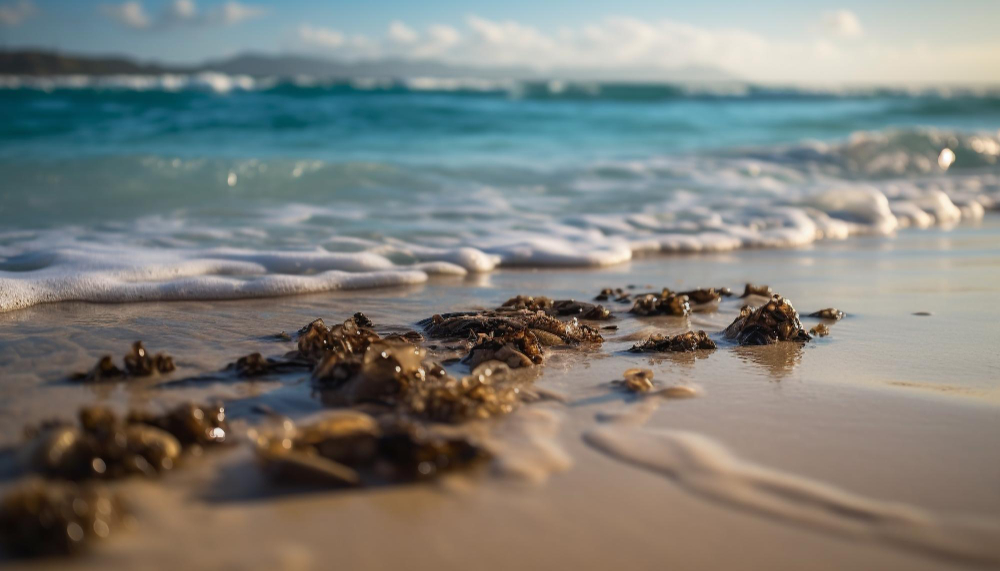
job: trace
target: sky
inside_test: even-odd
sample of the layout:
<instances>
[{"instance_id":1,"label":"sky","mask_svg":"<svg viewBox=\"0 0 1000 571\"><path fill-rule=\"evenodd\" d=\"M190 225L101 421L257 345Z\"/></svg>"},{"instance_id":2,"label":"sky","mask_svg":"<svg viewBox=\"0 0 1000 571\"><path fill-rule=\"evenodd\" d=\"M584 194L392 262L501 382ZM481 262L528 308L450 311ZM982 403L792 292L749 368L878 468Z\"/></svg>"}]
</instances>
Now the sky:
<instances>
[{"instance_id":1,"label":"sky","mask_svg":"<svg viewBox=\"0 0 1000 571\"><path fill-rule=\"evenodd\" d=\"M625 0L592 3L585 0L523 0L450 2L441 0L351 0L0 0L0 48L32 47L87 54L125 54L148 62L191 63L248 52L315 55L341 59L396 57L436 59L448 62L488 66L511 65L539 68L669 69L693 66L718 68L744 79L767 83L1000 84L1000 0L721 0L717 1Z\"/></svg>"}]
</instances>

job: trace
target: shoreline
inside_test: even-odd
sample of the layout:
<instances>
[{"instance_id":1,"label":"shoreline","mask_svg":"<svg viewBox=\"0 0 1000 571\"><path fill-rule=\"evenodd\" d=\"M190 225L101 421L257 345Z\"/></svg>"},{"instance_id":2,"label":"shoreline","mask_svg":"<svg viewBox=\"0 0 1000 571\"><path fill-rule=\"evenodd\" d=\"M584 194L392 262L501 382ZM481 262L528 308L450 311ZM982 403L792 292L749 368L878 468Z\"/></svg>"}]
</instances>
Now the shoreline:
<instances>
[{"instance_id":1,"label":"shoreline","mask_svg":"<svg viewBox=\"0 0 1000 571\"><path fill-rule=\"evenodd\" d=\"M256 251L225 248L203 251L148 251L153 262L136 260L136 252L104 246L76 247L9 257L0 273L0 314L53 303L143 303L169 301L211 301L280 298L290 296L398 287L432 282L435 278L452 276L474 281L497 271L599 271L619 269L635 262L642 264L676 257L730 255L753 251L809 249L839 242L865 250L863 239L895 240L916 230L904 227L891 232L848 230L851 224L826 218L828 224L836 223L843 227L831 237L798 238L787 244L740 244L740 239L715 232L686 235L662 235L657 243L617 243L629 252L606 250L562 252L570 243L534 241L486 251L471 247L437 248L418 246L380 246L373 251L333 252L321 249L310 251ZM957 208L949 202L959 218L952 224L942 224L915 231L936 234L953 230L986 229L988 234L1000 226L1000 217L979 207L977 212L957 214ZM411 263L397 264L390 260L393 254L409 256ZM806 220L811 233L821 232L815 222ZM802 229L778 228L774 232L801 233Z\"/></svg>"},{"instance_id":2,"label":"shoreline","mask_svg":"<svg viewBox=\"0 0 1000 571\"><path fill-rule=\"evenodd\" d=\"M745 461L883 501L901 503L947 517L969 513L994 524L1000 520L1000 498L993 476L1000 471L1000 454L992 444L1000 424L993 398L951 398L940 390L995 391L996 358L989 355L995 320L996 236L1000 228L989 224L972 233L906 233L893 240L866 239L844 248L835 243L794 250L751 250L712 256L678 257L666 265L654 257L603 270L505 270L467 280L445 276L428 285L257 300L156 302L141 304L52 303L0 315L0 366L11 373L2 387L0 431L11 445L24 423L72 415L77 406L99 401L115 408L222 398L235 422L257 423L256 403L299 420L328 412L294 376L156 389L144 383L86 386L57 382L70 372L89 368L99 354L121 355L133 340L142 339L150 350L174 354L179 369L169 379L211 372L251 350L278 356L290 345L270 338L322 316L332 322L362 310L383 330L406 330L433 313L491 307L518 293L589 299L602 287L652 284L658 287L735 286L745 280L767 283L793 300L801 315L830 305L848 312L827 337L799 346L722 347L706 357L636 355L622 352L646 332L721 331L738 311L739 301L724 301L716 313L693 313L690 318L621 316L599 352L552 351L534 385L567 400L529 404L493 425L514 450L544 450L513 465L539 467L543 477L525 479L492 465L485 473L448 478L437 484L271 496L245 449L206 455L158 481L122 483L141 516L137 525L74 560L29 565L88 569L117 564L165 568L192 563L253 568L320 567L332 559L345 566L459 568L486 556L490 567L572 565L587 570L622 564L643 568L746 565L778 569L868 567L887 569L966 568L958 558L932 558L858 537L851 539L705 500L659 475L616 460L586 444L584 434L602 426L601 416L631 409L638 402L608 384L632 366L652 369L658 382L700 388L699 398L666 402L648 418L649 430L684 430L709 438ZM547 417L542 434L516 428L525 414ZM885 379L935 388L885 387ZM178 552L176 544L203 546ZM630 306L608 304L616 313Z\"/></svg>"}]
</instances>

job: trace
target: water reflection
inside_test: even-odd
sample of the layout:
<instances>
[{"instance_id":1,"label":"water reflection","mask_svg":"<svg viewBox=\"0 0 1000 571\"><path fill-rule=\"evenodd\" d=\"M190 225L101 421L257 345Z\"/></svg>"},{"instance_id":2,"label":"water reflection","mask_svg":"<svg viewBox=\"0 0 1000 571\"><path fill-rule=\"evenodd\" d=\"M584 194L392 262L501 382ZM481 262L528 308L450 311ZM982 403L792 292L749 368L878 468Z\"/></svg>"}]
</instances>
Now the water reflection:
<instances>
[{"instance_id":1,"label":"water reflection","mask_svg":"<svg viewBox=\"0 0 1000 571\"><path fill-rule=\"evenodd\" d=\"M734 347L733 351L740 360L760 367L774 377L779 380L789 375L801 362L804 347L802 343L788 342L780 342L772 345L758 346L740 346Z\"/></svg>"},{"instance_id":2,"label":"water reflection","mask_svg":"<svg viewBox=\"0 0 1000 571\"><path fill-rule=\"evenodd\" d=\"M673 352L653 354L648 355L650 364L655 365L669 364L681 366L688 368L693 367L697 361L707 358L717 351L713 349L701 349L696 351Z\"/></svg>"}]
</instances>

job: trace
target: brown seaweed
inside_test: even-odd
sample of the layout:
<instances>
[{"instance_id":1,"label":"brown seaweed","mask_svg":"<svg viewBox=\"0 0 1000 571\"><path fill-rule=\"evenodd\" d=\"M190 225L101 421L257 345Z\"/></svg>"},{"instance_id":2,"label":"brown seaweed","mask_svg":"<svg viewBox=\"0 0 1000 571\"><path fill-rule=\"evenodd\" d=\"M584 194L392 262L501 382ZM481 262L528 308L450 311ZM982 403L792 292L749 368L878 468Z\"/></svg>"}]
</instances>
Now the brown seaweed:
<instances>
[{"instance_id":1,"label":"brown seaweed","mask_svg":"<svg viewBox=\"0 0 1000 571\"><path fill-rule=\"evenodd\" d=\"M69 555L82 551L91 541L108 537L119 525L126 511L120 498L102 487L93 485L79 485L66 482L49 482L31 479L6 494L0 502L0 540L8 554L25 557L34 556Z\"/></svg>"},{"instance_id":2,"label":"brown seaweed","mask_svg":"<svg viewBox=\"0 0 1000 571\"><path fill-rule=\"evenodd\" d=\"M371 329L373 323L363 314L357 313L351 318L346 320L342 323L329 327L320 319L315 320L299 331L297 343L297 350L289 354L288 358L301 360L315 365L328 355L332 353L343 356L364 354L369 344L380 339L379 335Z\"/></svg>"},{"instance_id":3,"label":"brown seaweed","mask_svg":"<svg viewBox=\"0 0 1000 571\"><path fill-rule=\"evenodd\" d=\"M27 468L47 476L78 481L90 479L115 479L132 475L154 476L173 467L181 453L181 445L173 435L158 428L144 424L123 422L109 409L101 407L84 407L79 412L79 426L68 423L50 423L35 431L35 435L24 447L23 458Z\"/></svg>"},{"instance_id":4,"label":"brown seaweed","mask_svg":"<svg viewBox=\"0 0 1000 571\"><path fill-rule=\"evenodd\" d=\"M658 294L644 294L636 297L634 304L629 312L641 316L668 315L675 316L685 316L689 314L691 310L689 299L686 295L673 293L668 289L664 288L662 292Z\"/></svg>"},{"instance_id":5,"label":"brown seaweed","mask_svg":"<svg viewBox=\"0 0 1000 571\"><path fill-rule=\"evenodd\" d=\"M598 344L603 342L603 338L597 329L585 324L581 324L575 319L565 322L544 313L522 309L500 312L493 311L453 313L433 316L420 322L429 336L435 338L476 338L480 333L497 337L509 332L527 329L534 334L543 345L594 343Z\"/></svg>"},{"instance_id":6,"label":"brown seaweed","mask_svg":"<svg viewBox=\"0 0 1000 571\"><path fill-rule=\"evenodd\" d=\"M475 368L470 375L458 378L447 375L443 370L432 370L423 383L411 386L404 397L405 409L411 415L435 422L456 423L476 419L484 419L508 414L516 408L525 396L524 390L519 386L523 383L516 379L507 366L488 362Z\"/></svg>"},{"instance_id":7,"label":"brown seaweed","mask_svg":"<svg viewBox=\"0 0 1000 571\"><path fill-rule=\"evenodd\" d=\"M835 321L839 321L845 317L845 313L835 308L827 308L808 314L808 317L816 318Z\"/></svg>"},{"instance_id":8,"label":"brown seaweed","mask_svg":"<svg viewBox=\"0 0 1000 571\"><path fill-rule=\"evenodd\" d=\"M707 304L719 301L723 297L730 297L733 295L731 290L725 286L720 288L700 288L676 293L679 295L683 295L688 297L690 302L694 304L701 305Z\"/></svg>"},{"instance_id":9,"label":"brown seaweed","mask_svg":"<svg viewBox=\"0 0 1000 571\"><path fill-rule=\"evenodd\" d=\"M129 423L141 423L159 428L171 434L184 446L208 446L228 444L232 442L230 429L226 416L225 407L220 403L205 405L193 403L183 403L161 414L152 414L147 412L135 411L128 414L125 420Z\"/></svg>"},{"instance_id":10,"label":"brown seaweed","mask_svg":"<svg viewBox=\"0 0 1000 571\"><path fill-rule=\"evenodd\" d=\"M163 374L171 372L176 368L172 357L163 353L152 355L148 353L141 341L137 341L132 344L131 350L123 359L123 368L117 367L110 355L101 356L94 368L87 372L74 374L69 377L73 380L88 382L97 382L115 380L121 380L131 377L146 377L156 374Z\"/></svg>"},{"instance_id":11,"label":"brown seaweed","mask_svg":"<svg viewBox=\"0 0 1000 571\"><path fill-rule=\"evenodd\" d=\"M830 333L830 327L823 323L820 323L810 329L809 333L815 337L827 337Z\"/></svg>"},{"instance_id":12,"label":"brown seaweed","mask_svg":"<svg viewBox=\"0 0 1000 571\"><path fill-rule=\"evenodd\" d=\"M783 341L807 342L811 339L800 323L798 314L790 302L779 295L774 295L767 303L757 308L746 306L742 308L739 316L725 329L724 334L727 339L734 339L741 345L765 345Z\"/></svg>"},{"instance_id":13,"label":"brown seaweed","mask_svg":"<svg viewBox=\"0 0 1000 571\"><path fill-rule=\"evenodd\" d=\"M542 296L536 297L519 295L508 300L495 311L501 312L509 310L526 310L534 312L541 311L547 315L559 317L574 317L587 320L606 320L612 317L611 312L603 306L571 299L555 300Z\"/></svg>"},{"instance_id":14,"label":"brown seaweed","mask_svg":"<svg viewBox=\"0 0 1000 571\"><path fill-rule=\"evenodd\" d=\"M308 363L298 360L266 358L258 351L239 358L235 362L228 364L224 370L233 372L236 376L244 378L253 378L308 368Z\"/></svg>"},{"instance_id":15,"label":"brown seaweed","mask_svg":"<svg viewBox=\"0 0 1000 571\"><path fill-rule=\"evenodd\" d=\"M653 389L654 385L652 381L654 375L652 370L633 368L625 371L623 375L623 380L612 382L615 384L620 385L630 392L639 393L644 393Z\"/></svg>"},{"instance_id":16,"label":"brown seaweed","mask_svg":"<svg viewBox=\"0 0 1000 571\"><path fill-rule=\"evenodd\" d=\"M757 296L770 298L775 295L770 286L766 285L756 285L747 283L743 293L739 298L746 298L752 296Z\"/></svg>"},{"instance_id":17,"label":"brown seaweed","mask_svg":"<svg viewBox=\"0 0 1000 571\"><path fill-rule=\"evenodd\" d=\"M388 417L380 421L356 410L336 413L318 422L297 428L287 420L275 434L261 433L256 440L257 457L266 473L278 483L315 484L339 487L428 480L450 471L467 468L490 457L486 449L464 436L446 436L417 423L396 417Z\"/></svg>"},{"instance_id":18,"label":"brown seaweed","mask_svg":"<svg viewBox=\"0 0 1000 571\"><path fill-rule=\"evenodd\" d=\"M657 334L630 348L628 352L639 353L666 352L687 352L699 350L716 350L716 344L703 330L698 331L692 331L672 336L668 336Z\"/></svg>"},{"instance_id":19,"label":"brown seaweed","mask_svg":"<svg viewBox=\"0 0 1000 571\"><path fill-rule=\"evenodd\" d=\"M348 357L342 360L331 355L315 369L312 383L327 403L332 405L351 406L368 403L382 405L414 417L440 422L456 423L475 418L486 418L511 412L520 402L519 381L508 374L508 362L518 353L518 359L530 357L519 351L527 351L540 359L540 346L517 346L518 340L508 339L501 340L486 337L480 349L469 354L483 364L474 368L470 376L459 378L452 377L438 364L425 361L426 351L410 344L379 342L371 345L364 358ZM531 334L521 330L519 340L526 343ZM502 355L509 358L503 363L497 361Z\"/></svg>"},{"instance_id":20,"label":"brown seaweed","mask_svg":"<svg viewBox=\"0 0 1000 571\"><path fill-rule=\"evenodd\" d=\"M480 334L474 343L465 361L471 368L488 361L499 361L512 368L526 367L543 363L542 349L541 344L535 334L525 328L517 330L507 330L499 335L487 334Z\"/></svg>"},{"instance_id":21,"label":"brown seaweed","mask_svg":"<svg viewBox=\"0 0 1000 571\"><path fill-rule=\"evenodd\" d=\"M123 419L106 407L94 406L81 408L78 417L78 424L67 422L48 422L37 428L30 428L25 431L31 439L23 447L22 457L26 468L46 476L77 481L92 479L116 479L134 475L152 477L173 468L179 460L183 446L220 444L227 441L229 430L223 407L185 404L159 415L142 412L131 412Z\"/></svg>"},{"instance_id":22,"label":"brown seaweed","mask_svg":"<svg viewBox=\"0 0 1000 571\"><path fill-rule=\"evenodd\" d=\"M631 293L622 288L604 288L594 299L594 301L607 301L612 300L619 303L630 303Z\"/></svg>"}]
</instances>

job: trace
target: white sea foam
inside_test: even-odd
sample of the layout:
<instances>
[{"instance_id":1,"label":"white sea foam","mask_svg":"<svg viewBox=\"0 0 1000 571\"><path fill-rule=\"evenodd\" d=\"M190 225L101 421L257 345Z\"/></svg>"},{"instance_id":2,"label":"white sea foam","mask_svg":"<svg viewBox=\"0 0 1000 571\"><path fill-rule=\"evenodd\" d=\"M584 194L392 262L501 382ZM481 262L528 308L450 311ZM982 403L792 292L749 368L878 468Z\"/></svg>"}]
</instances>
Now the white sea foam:
<instances>
[{"instance_id":1,"label":"white sea foam","mask_svg":"<svg viewBox=\"0 0 1000 571\"><path fill-rule=\"evenodd\" d=\"M847 98L882 96L947 99L1000 97L1000 91L992 87L941 87L937 86L885 88L838 86L755 86L740 82L700 82L656 85L644 83L500 78L419 76L399 79L384 76L354 77L350 79L301 75L290 77L255 77L207 70L195 73L36 76L32 75L0 75L0 89L75 89L151 91L210 90L221 93L269 89L280 85L308 89L346 86L359 91L378 91L402 88L414 91L498 93L517 98L529 95L545 97L634 98L710 97L743 98L780 96L786 98L842 97Z\"/></svg>"},{"instance_id":2,"label":"white sea foam","mask_svg":"<svg viewBox=\"0 0 1000 571\"><path fill-rule=\"evenodd\" d=\"M61 222L49 219L59 211L45 212L49 229L0 233L0 311L65 300L112 302L173 299L234 298L416 283L436 274L486 273L502 267L603 267L627 262L637 255L715 253L747 248L803 247L820 240L840 240L859 235L890 236L902 228L918 229L978 220L1000 199L1000 175L996 167L1000 145L995 137L929 131L856 134L843 144L813 143L718 154L681 155L543 171L423 170L395 165L309 162L306 178L302 161L117 159L118 163L45 167L73 182L89 168L122 170L125 185L137 179L186 205L205 204L204 212L184 210L90 224L78 223L79 210ZM286 187L313 199L313 203L280 201L276 207L252 199ZM219 179L226 189L222 203L203 191L205 180ZM954 146L957 160L944 166L935 161L943 144ZM226 173L239 173L236 189L226 185ZM237 202L226 198L236 191L251 198ZM328 199L330 183L342 189Z\"/></svg>"},{"instance_id":3,"label":"white sea foam","mask_svg":"<svg viewBox=\"0 0 1000 571\"><path fill-rule=\"evenodd\" d=\"M38 304L64 301L121 302L159 301L193 299L230 299L289 295L348 289L358 289L417 284L427 281L429 273L465 274L464 269L448 263L430 263L407 268L396 268L386 259L367 253L318 255L314 253L290 253L286 256L267 252L254 254L223 250L201 252L143 251L128 249L93 248L88 250L57 250L16 260L20 263L44 266L28 271L0 271L0 312L23 308Z\"/></svg>"},{"instance_id":4,"label":"white sea foam","mask_svg":"<svg viewBox=\"0 0 1000 571\"><path fill-rule=\"evenodd\" d=\"M0 89L31 89L49 91L59 89L92 90L152 91L176 92L186 90L225 93L233 91L250 91L271 88L278 82L272 78L255 78L245 75L231 75L212 72L203 72L195 74L127 75L92 76L84 75L40 76L0 76Z\"/></svg>"}]
</instances>

